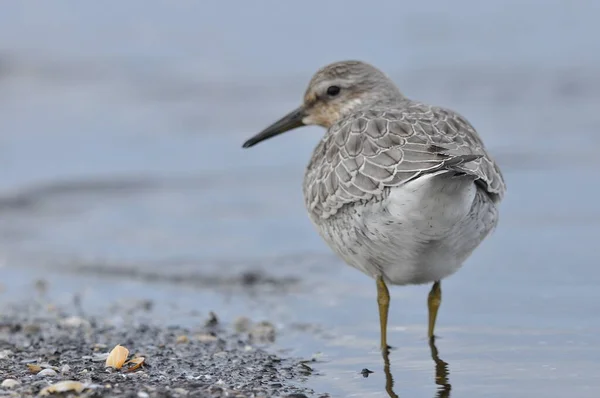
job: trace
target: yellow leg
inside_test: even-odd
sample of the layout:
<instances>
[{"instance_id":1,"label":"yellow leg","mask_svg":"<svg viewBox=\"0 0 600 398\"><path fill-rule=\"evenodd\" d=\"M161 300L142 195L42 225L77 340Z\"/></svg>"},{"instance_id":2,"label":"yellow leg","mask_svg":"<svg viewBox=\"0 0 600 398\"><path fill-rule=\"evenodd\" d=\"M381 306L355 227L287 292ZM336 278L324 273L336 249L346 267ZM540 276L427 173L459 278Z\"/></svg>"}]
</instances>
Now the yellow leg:
<instances>
[{"instance_id":1,"label":"yellow leg","mask_svg":"<svg viewBox=\"0 0 600 398\"><path fill-rule=\"evenodd\" d=\"M390 301L390 297L388 289L382 277L378 276L376 280L377 288L377 300L379 309L380 323L381 349L383 352L387 352L388 348L387 341L387 324L389 305Z\"/></svg>"},{"instance_id":2,"label":"yellow leg","mask_svg":"<svg viewBox=\"0 0 600 398\"><path fill-rule=\"evenodd\" d=\"M429 323L428 332L428 336L430 340L434 338L434 332L438 310L441 303L441 281L436 281L433 285L428 297Z\"/></svg>"}]
</instances>

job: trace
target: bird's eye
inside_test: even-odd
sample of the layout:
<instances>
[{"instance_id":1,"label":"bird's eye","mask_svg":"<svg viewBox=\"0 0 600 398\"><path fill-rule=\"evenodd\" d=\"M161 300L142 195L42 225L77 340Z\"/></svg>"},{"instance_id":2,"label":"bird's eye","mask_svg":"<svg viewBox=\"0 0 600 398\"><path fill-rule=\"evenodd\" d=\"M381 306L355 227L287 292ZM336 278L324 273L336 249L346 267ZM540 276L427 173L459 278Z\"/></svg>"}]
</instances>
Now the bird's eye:
<instances>
[{"instance_id":1,"label":"bird's eye","mask_svg":"<svg viewBox=\"0 0 600 398\"><path fill-rule=\"evenodd\" d=\"M334 96L338 95L340 91L340 87L338 86L329 86L327 90L327 94L330 96Z\"/></svg>"}]
</instances>

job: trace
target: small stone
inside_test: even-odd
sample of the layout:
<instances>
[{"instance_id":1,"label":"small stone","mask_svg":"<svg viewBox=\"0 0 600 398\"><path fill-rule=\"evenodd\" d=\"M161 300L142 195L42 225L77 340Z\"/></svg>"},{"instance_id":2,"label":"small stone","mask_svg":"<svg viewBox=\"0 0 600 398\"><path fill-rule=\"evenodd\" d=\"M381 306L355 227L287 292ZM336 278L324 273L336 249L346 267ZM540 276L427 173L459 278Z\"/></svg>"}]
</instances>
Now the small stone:
<instances>
[{"instance_id":1,"label":"small stone","mask_svg":"<svg viewBox=\"0 0 600 398\"><path fill-rule=\"evenodd\" d=\"M360 372L364 378L368 378L369 374L374 373L374 372L366 368L365 368Z\"/></svg>"},{"instance_id":2,"label":"small stone","mask_svg":"<svg viewBox=\"0 0 600 398\"><path fill-rule=\"evenodd\" d=\"M63 380L48 386L44 388L39 392L38 396L46 396L74 392L80 394L85 388L86 390L86 385L78 381L68 380Z\"/></svg>"},{"instance_id":3,"label":"small stone","mask_svg":"<svg viewBox=\"0 0 600 398\"><path fill-rule=\"evenodd\" d=\"M19 380L9 378L9 379L4 379L0 385L0 386L4 388L11 389L16 387L20 385L21 384Z\"/></svg>"},{"instance_id":4,"label":"small stone","mask_svg":"<svg viewBox=\"0 0 600 398\"><path fill-rule=\"evenodd\" d=\"M205 326L211 328L215 327L217 326L219 322L217 317L215 313L212 311L210 311L209 314L209 319L205 322Z\"/></svg>"},{"instance_id":5,"label":"small stone","mask_svg":"<svg viewBox=\"0 0 600 398\"><path fill-rule=\"evenodd\" d=\"M275 338L275 328L270 322L264 321L253 326L249 334L251 340L259 342L274 342Z\"/></svg>"},{"instance_id":6,"label":"small stone","mask_svg":"<svg viewBox=\"0 0 600 398\"><path fill-rule=\"evenodd\" d=\"M108 358L110 354L109 352L104 352L106 353L95 353L89 358L93 361L91 362L104 362Z\"/></svg>"},{"instance_id":7,"label":"small stone","mask_svg":"<svg viewBox=\"0 0 600 398\"><path fill-rule=\"evenodd\" d=\"M93 350L96 351L104 351L109 347L105 344L96 343L95 345L94 343Z\"/></svg>"},{"instance_id":8,"label":"small stone","mask_svg":"<svg viewBox=\"0 0 600 398\"><path fill-rule=\"evenodd\" d=\"M303 371L308 373L309 374L313 372L314 370L310 366L305 363L307 362L300 362L299 364Z\"/></svg>"},{"instance_id":9,"label":"small stone","mask_svg":"<svg viewBox=\"0 0 600 398\"><path fill-rule=\"evenodd\" d=\"M143 371L137 371L132 373L129 375L135 377L139 378L146 379L150 378L150 375L147 373Z\"/></svg>"},{"instance_id":10,"label":"small stone","mask_svg":"<svg viewBox=\"0 0 600 398\"><path fill-rule=\"evenodd\" d=\"M57 372L55 370L48 368L46 369L44 369L37 373L37 376L40 377L52 377L57 376Z\"/></svg>"},{"instance_id":11,"label":"small stone","mask_svg":"<svg viewBox=\"0 0 600 398\"><path fill-rule=\"evenodd\" d=\"M200 334L196 336L196 339L201 342L204 343L208 343L213 342L217 340L217 337L211 334L209 334L203 333L205 334Z\"/></svg>"},{"instance_id":12,"label":"small stone","mask_svg":"<svg viewBox=\"0 0 600 398\"><path fill-rule=\"evenodd\" d=\"M43 295L47 292L48 288L48 283L46 280L42 279L37 279L39 280L36 280L34 285L36 290L37 290L38 294Z\"/></svg>"},{"instance_id":13,"label":"small stone","mask_svg":"<svg viewBox=\"0 0 600 398\"><path fill-rule=\"evenodd\" d=\"M137 397L142 398L149 398L149 394L143 391L139 391L137 394Z\"/></svg>"},{"instance_id":14,"label":"small stone","mask_svg":"<svg viewBox=\"0 0 600 398\"><path fill-rule=\"evenodd\" d=\"M141 308L146 311L152 311L154 304L152 300L142 300L141 304Z\"/></svg>"},{"instance_id":15,"label":"small stone","mask_svg":"<svg viewBox=\"0 0 600 398\"><path fill-rule=\"evenodd\" d=\"M72 316L64 319L60 322L61 325L65 327L73 328L90 327L90 323L86 320L80 317L76 316Z\"/></svg>"},{"instance_id":16,"label":"small stone","mask_svg":"<svg viewBox=\"0 0 600 398\"><path fill-rule=\"evenodd\" d=\"M36 334L40 332L41 330L41 326L37 324L26 324L24 325L23 326L23 332L27 334Z\"/></svg>"},{"instance_id":17,"label":"small stone","mask_svg":"<svg viewBox=\"0 0 600 398\"><path fill-rule=\"evenodd\" d=\"M236 332L240 333L244 333L248 331L250 329L251 323L250 319L246 317L242 316L238 317L234 321L233 325Z\"/></svg>"},{"instance_id":18,"label":"small stone","mask_svg":"<svg viewBox=\"0 0 600 398\"><path fill-rule=\"evenodd\" d=\"M189 339L187 335L181 335L176 338L176 342L177 344L181 344L188 343L189 341Z\"/></svg>"},{"instance_id":19,"label":"small stone","mask_svg":"<svg viewBox=\"0 0 600 398\"><path fill-rule=\"evenodd\" d=\"M60 373L64 375L65 374L69 372L70 372L71 369L69 365L66 364L62 366L60 370Z\"/></svg>"},{"instance_id":20,"label":"small stone","mask_svg":"<svg viewBox=\"0 0 600 398\"><path fill-rule=\"evenodd\" d=\"M242 274L240 279L243 286L252 286L256 285L265 279L263 275L259 272L253 271L247 271Z\"/></svg>"},{"instance_id":21,"label":"small stone","mask_svg":"<svg viewBox=\"0 0 600 398\"><path fill-rule=\"evenodd\" d=\"M188 391L182 388L175 388L173 391L177 394L185 396L188 395Z\"/></svg>"},{"instance_id":22,"label":"small stone","mask_svg":"<svg viewBox=\"0 0 600 398\"><path fill-rule=\"evenodd\" d=\"M27 364L28 371L34 374L38 374L42 369L42 368L40 365L36 364Z\"/></svg>"},{"instance_id":23,"label":"small stone","mask_svg":"<svg viewBox=\"0 0 600 398\"><path fill-rule=\"evenodd\" d=\"M0 351L0 360L9 358L9 357L13 355L13 352L10 350L7 349Z\"/></svg>"}]
</instances>

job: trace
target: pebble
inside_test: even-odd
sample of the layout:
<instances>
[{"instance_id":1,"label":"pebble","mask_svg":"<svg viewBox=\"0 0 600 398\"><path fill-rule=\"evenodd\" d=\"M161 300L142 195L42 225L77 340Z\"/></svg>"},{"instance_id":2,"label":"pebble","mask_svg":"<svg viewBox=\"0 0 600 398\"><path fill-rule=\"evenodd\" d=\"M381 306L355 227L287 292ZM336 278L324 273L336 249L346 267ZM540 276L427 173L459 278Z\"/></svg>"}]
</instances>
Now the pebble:
<instances>
[{"instance_id":1,"label":"pebble","mask_svg":"<svg viewBox=\"0 0 600 398\"><path fill-rule=\"evenodd\" d=\"M107 344L103 344L98 343L94 344L93 349L95 351L104 351L108 348Z\"/></svg>"},{"instance_id":2,"label":"pebble","mask_svg":"<svg viewBox=\"0 0 600 398\"><path fill-rule=\"evenodd\" d=\"M18 380L8 378L10 379L4 379L0 385L0 386L4 388L11 389L20 385L21 384Z\"/></svg>"},{"instance_id":3,"label":"pebble","mask_svg":"<svg viewBox=\"0 0 600 398\"><path fill-rule=\"evenodd\" d=\"M250 319L246 317L242 316L240 316L235 319L233 323L234 328L236 332L240 333L244 333L248 331L250 329L251 323Z\"/></svg>"},{"instance_id":4,"label":"pebble","mask_svg":"<svg viewBox=\"0 0 600 398\"><path fill-rule=\"evenodd\" d=\"M275 327L270 322L264 321L253 326L250 331L249 336L252 340L260 342L274 342L275 338Z\"/></svg>"},{"instance_id":5,"label":"pebble","mask_svg":"<svg viewBox=\"0 0 600 398\"><path fill-rule=\"evenodd\" d=\"M32 334L36 334L40 332L41 330L40 326L36 324L27 324L23 325L23 330L25 333Z\"/></svg>"},{"instance_id":6,"label":"pebble","mask_svg":"<svg viewBox=\"0 0 600 398\"><path fill-rule=\"evenodd\" d=\"M13 352L10 350L7 349L5 350L0 351L0 359L6 359L13 355Z\"/></svg>"},{"instance_id":7,"label":"pebble","mask_svg":"<svg viewBox=\"0 0 600 398\"><path fill-rule=\"evenodd\" d=\"M366 378L370 375L368 374L374 373L374 372L366 368L365 368L360 372L364 378Z\"/></svg>"},{"instance_id":8,"label":"pebble","mask_svg":"<svg viewBox=\"0 0 600 398\"><path fill-rule=\"evenodd\" d=\"M52 377L57 376L57 372L55 370L48 368L46 369L44 369L37 373L37 376L42 377Z\"/></svg>"},{"instance_id":9,"label":"pebble","mask_svg":"<svg viewBox=\"0 0 600 398\"><path fill-rule=\"evenodd\" d=\"M209 318L205 323L205 327L212 328L216 327L219 323L218 319L216 315L213 311L210 311L209 314Z\"/></svg>"},{"instance_id":10,"label":"pebble","mask_svg":"<svg viewBox=\"0 0 600 398\"><path fill-rule=\"evenodd\" d=\"M137 397L140 398L149 398L149 394L143 391L139 391L137 394Z\"/></svg>"},{"instance_id":11,"label":"pebble","mask_svg":"<svg viewBox=\"0 0 600 398\"><path fill-rule=\"evenodd\" d=\"M71 316L62 320L60 323L62 326L74 328L86 327L90 328L90 323L86 320L80 317L76 316Z\"/></svg>"},{"instance_id":12,"label":"pebble","mask_svg":"<svg viewBox=\"0 0 600 398\"><path fill-rule=\"evenodd\" d=\"M37 279L39 280L36 280L34 285L39 294L42 295L46 293L48 289L48 283L46 280L42 279Z\"/></svg>"},{"instance_id":13,"label":"pebble","mask_svg":"<svg viewBox=\"0 0 600 398\"><path fill-rule=\"evenodd\" d=\"M40 365L36 364L27 364L27 367L29 371L30 372L34 374L35 374L39 373L42 369L42 367Z\"/></svg>"},{"instance_id":14,"label":"pebble","mask_svg":"<svg viewBox=\"0 0 600 398\"><path fill-rule=\"evenodd\" d=\"M95 353L90 356L85 356L84 359L86 359L90 358L92 361L93 362L105 362L108 357L110 353L106 352L107 353Z\"/></svg>"},{"instance_id":15,"label":"pebble","mask_svg":"<svg viewBox=\"0 0 600 398\"><path fill-rule=\"evenodd\" d=\"M73 392L79 395L83 390L87 388L84 384L78 381L70 380L62 380L51 385L47 386L40 391L38 395L41 396L46 396Z\"/></svg>"},{"instance_id":16,"label":"pebble","mask_svg":"<svg viewBox=\"0 0 600 398\"><path fill-rule=\"evenodd\" d=\"M207 334L203 333L196 336L196 339L201 342L204 343L208 343L213 342L217 340L217 337L211 334Z\"/></svg>"},{"instance_id":17,"label":"pebble","mask_svg":"<svg viewBox=\"0 0 600 398\"><path fill-rule=\"evenodd\" d=\"M176 342L177 344L181 344L188 343L189 341L189 339L187 335L181 335L176 338Z\"/></svg>"},{"instance_id":18,"label":"pebble","mask_svg":"<svg viewBox=\"0 0 600 398\"><path fill-rule=\"evenodd\" d=\"M63 365L60 370L61 375L62 374L65 374L69 372L70 372L71 368L69 365Z\"/></svg>"}]
</instances>

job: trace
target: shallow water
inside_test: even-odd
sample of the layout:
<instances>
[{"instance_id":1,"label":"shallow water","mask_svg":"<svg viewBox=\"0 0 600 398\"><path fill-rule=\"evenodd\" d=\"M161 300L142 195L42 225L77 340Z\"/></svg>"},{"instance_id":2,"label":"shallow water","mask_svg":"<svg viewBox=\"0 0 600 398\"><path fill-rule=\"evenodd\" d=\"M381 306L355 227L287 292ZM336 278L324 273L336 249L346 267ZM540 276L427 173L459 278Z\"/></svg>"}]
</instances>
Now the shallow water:
<instances>
[{"instance_id":1,"label":"shallow water","mask_svg":"<svg viewBox=\"0 0 600 398\"><path fill-rule=\"evenodd\" d=\"M310 0L293 7L275 1L230 7L214 2L172 4L158 1L128 2L130 9L65 2L49 5L5 4L0 19L0 267L3 301L27 299L35 278L48 279L53 302L67 302L78 292L87 311L104 311L112 299L150 299L157 305L151 316L156 322L192 324L213 309L227 322L242 314L274 322L280 332L274 349L287 355L318 358L309 387L336 397L384 397L386 381L378 345L378 322L373 281L341 263L320 240L305 215L301 195L302 170L321 131L307 127L246 151L239 147L245 139L297 104L312 72L324 63L345 58L363 58L388 71L407 95L457 109L472 121L503 168L509 191L502 205L500 226L456 275L445 281L438 325L438 357L448 363L452 397L593 397L600 386L597 370L600 341L598 256L595 246L600 230L597 181L600 117L600 55L593 50L599 33L596 2L523 1L402 4L385 0L365 9L359 1L321 3ZM393 288L389 341L395 348L390 355L395 392L401 396L436 396L435 365L425 338L427 286ZM238 275L258 272L259 279L249 288ZM366 379L359 374L363 367L375 371ZM344 17L334 9L344 4Z\"/></svg>"}]
</instances>

